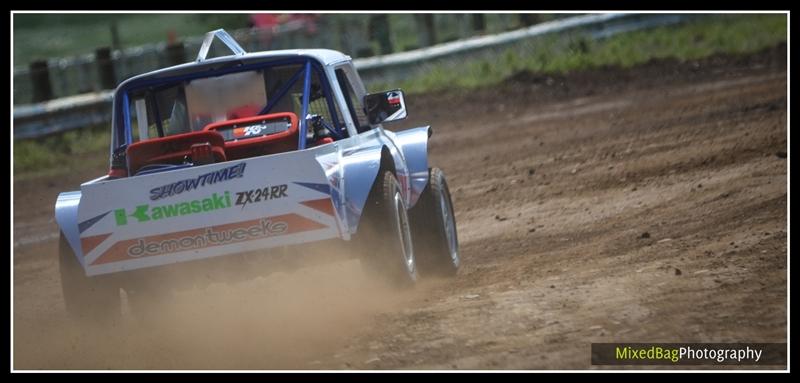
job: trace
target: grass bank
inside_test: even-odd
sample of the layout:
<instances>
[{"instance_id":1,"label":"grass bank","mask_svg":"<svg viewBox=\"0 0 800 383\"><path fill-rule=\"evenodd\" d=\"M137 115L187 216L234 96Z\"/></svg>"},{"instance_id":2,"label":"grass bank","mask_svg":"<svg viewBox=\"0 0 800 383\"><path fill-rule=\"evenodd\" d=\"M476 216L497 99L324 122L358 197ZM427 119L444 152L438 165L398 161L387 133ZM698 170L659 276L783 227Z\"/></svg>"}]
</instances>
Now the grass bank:
<instances>
[{"instance_id":1,"label":"grass bank","mask_svg":"<svg viewBox=\"0 0 800 383\"><path fill-rule=\"evenodd\" d=\"M97 166L109 160L110 130L108 126L94 126L36 139L15 140L13 149L14 169L14 177L19 179L34 177L45 177L50 175L70 172L88 165Z\"/></svg>"},{"instance_id":2,"label":"grass bank","mask_svg":"<svg viewBox=\"0 0 800 383\"><path fill-rule=\"evenodd\" d=\"M422 93L452 89L464 89L494 85L521 71L540 73L564 73L602 66L631 67L657 58L698 59L720 53L749 53L785 42L787 37L786 15L724 15L705 19L701 21L617 35L604 40L596 41L581 39L543 39L529 45L529 50L510 48L491 59L482 59L456 64L434 66L424 74L399 84L374 84L369 88L377 90L401 87L411 93ZM99 126L34 140L14 141L14 177L38 177L60 172L66 172L78 166L86 166L87 162L101 164L108 161L109 130L107 126Z\"/></svg>"},{"instance_id":3,"label":"grass bank","mask_svg":"<svg viewBox=\"0 0 800 383\"><path fill-rule=\"evenodd\" d=\"M369 89L375 91L400 87L411 93L424 93L452 89L467 89L498 84L516 73L523 71L545 74L561 74L586 69L607 66L629 67L659 58L675 58L681 60L698 59L721 53L751 53L787 41L787 16L780 14L727 14L712 16L680 24L620 34L601 40L589 40L579 35L546 37L517 44L489 57L472 60L467 62L445 63L431 65L421 74L409 80L391 84L371 84Z\"/></svg>"}]
</instances>

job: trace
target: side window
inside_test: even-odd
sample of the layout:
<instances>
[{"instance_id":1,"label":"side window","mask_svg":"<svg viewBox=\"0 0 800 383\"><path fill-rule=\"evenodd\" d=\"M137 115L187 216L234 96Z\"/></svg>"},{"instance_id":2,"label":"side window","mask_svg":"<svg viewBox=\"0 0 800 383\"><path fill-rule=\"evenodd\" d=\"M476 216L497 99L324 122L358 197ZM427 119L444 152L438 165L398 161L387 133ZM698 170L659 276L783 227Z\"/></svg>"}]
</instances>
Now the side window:
<instances>
[{"instance_id":1,"label":"side window","mask_svg":"<svg viewBox=\"0 0 800 383\"><path fill-rule=\"evenodd\" d=\"M149 89L132 93L130 104L131 132L134 141L189 132L190 130L183 85L175 85L166 88L158 89Z\"/></svg>"},{"instance_id":2,"label":"side window","mask_svg":"<svg viewBox=\"0 0 800 383\"><path fill-rule=\"evenodd\" d=\"M311 80L311 93L309 99L309 104L308 113L322 116L325 121L338 129L344 130L344 122L342 114L333 98L329 99L325 96L322 83L318 71L313 70ZM298 112L302 104L302 90L296 97ZM329 108L332 105L333 109Z\"/></svg>"},{"instance_id":3,"label":"side window","mask_svg":"<svg viewBox=\"0 0 800 383\"><path fill-rule=\"evenodd\" d=\"M129 110L131 133L134 142L155 138L162 136L157 126L154 110L151 101L153 98L143 93L138 94L134 94L134 96L130 101ZM162 120L162 125L165 123Z\"/></svg>"},{"instance_id":4,"label":"side window","mask_svg":"<svg viewBox=\"0 0 800 383\"><path fill-rule=\"evenodd\" d=\"M142 97L143 98L138 98L132 99L129 106L130 110L130 123L133 142L137 142L141 140L145 140L153 136L150 133L148 123L148 119L146 103L146 99Z\"/></svg>"},{"instance_id":5,"label":"side window","mask_svg":"<svg viewBox=\"0 0 800 383\"><path fill-rule=\"evenodd\" d=\"M275 100L275 104L268 113L287 112L291 111L296 114L299 118L303 118L302 113L303 85L304 86L302 75L288 88L285 95L281 95L280 91L297 72L302 69L301 65L292 67L281 67L270 70L265 74L268 99ZM343 118L337 104L325 96L325 87L329 84L323 84L324 78L320 77L318 70L312 68L308 114L321 116L325 123L340 130L345 131ZM313 131L309 128L308 134L311 138Z\"/></svg>"},{"instance_id":6,"label":"side window","mask_svg":"<svg viewBox=\"0 0 800 383\"><path fill-rule=\"evenodd\" d=\"M344 70L340 68L336 70L337 80L344 96L351 116L356 126L357 131L360 133L370 129L370 125L366 116L364 110L361 100L357 96Z\"/></svg>"}]
</instances>

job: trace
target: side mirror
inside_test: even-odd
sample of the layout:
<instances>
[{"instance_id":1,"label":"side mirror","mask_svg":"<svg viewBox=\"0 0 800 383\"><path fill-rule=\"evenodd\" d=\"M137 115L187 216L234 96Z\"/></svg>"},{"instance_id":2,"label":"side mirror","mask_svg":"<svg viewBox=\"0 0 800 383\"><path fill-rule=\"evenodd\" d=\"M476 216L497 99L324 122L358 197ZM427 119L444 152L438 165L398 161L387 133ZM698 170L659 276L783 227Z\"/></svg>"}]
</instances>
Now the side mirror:
<instances>
[{"instance_id":1,"label":"side mirror","mask_svg":"<svg viewBox=\"0 0 800 383\"><path fill-rule=\"evenodd\" d=\"M407 117L406 108L403 91L398 89L372 94L367 94L364 98L363 102L368 120L371 125L403 119Z\"/></svg>"}]
</instances>

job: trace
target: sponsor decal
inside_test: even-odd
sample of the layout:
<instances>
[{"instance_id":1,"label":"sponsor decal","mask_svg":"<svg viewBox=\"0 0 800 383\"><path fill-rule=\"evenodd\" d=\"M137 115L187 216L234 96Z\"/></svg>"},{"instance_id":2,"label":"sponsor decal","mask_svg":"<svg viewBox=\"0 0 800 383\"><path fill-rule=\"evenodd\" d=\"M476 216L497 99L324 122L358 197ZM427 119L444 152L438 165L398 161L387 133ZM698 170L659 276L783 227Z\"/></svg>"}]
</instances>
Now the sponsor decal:
<instances>
[{"instance_id":1,"label":"sponsor decal","mask_svg":"<svg viewBox=\"0 0 800 383\"><path fill-rule=\"evenodd\" d=\"M322 199L303 201L299 203L303 205L324 213L331 216L336 216L333 207L332 202L330 198L324 198Z\"/></svg>"},{"instance_id":2,"label":"sponsor decal","mask_svg":"<svg viewBox=\"0 0 800 383\"><path fill-rule=\"evenodd\" d=\"M250 190L236 193L237 196L236 205L241 205L243 210L246 204L250 203L254 203L288 197L287 190L289 185L285 184L268 186L263 188Z\"/></svg>"},{"instance_id":3,"label":"sponsor decal","mask_svg":"<svg viewBox=\"0 0 800 383\"><path fill-rule=\"evenodd\" d=\"M399 105L400 103L400 96L398 92L389 92L388 94L387 101L392 105Z\"/></svg>"},{"instance_id":4,"label":"sponsor decal","mask_svg":"<svg viewBox=\"0 0 800 383\"><path fill-rule=\"evenodd\" d=\"M165 253L171 253L188 250L243 241L254 238L268 237L283 234L288 230L288 224L284 221L273 221L269 219L261 219L258 224L242 228L225 229L216 231L212 228L206 228L202 234L192 235L161 240L147 241L139 238L134 245L128 247L127 254L131 257L137 258L146 255L153 255Z\"/></svg>"},{"instance_id":5,"label":"sponsor decal","mask_svg":"<svg viewBox=\"0 0 800 383\"><path fill-rule=\"evenodd\" d=\"M103 234L94 236L86 237L81 238L81 248L84 256L93 250L102 243L114 233L107 233Z\"/></svg>"},{"instance_id":6,"label":"sponsor decal","mask_svg":"<svg viewBox=\"0 0 800 383\"><path fill-rule=\"evenodd\" d=\"M79 223L78 228L79 228L79 232L82 233L87 230L92 226L103 218L109 213L111 212L110 210L103 213L101 214L91 218Z\"/></svg>"},{"instance_id":7,"label":"sponsor decal","mask_svg":"<svg viewBox=\"0 0 800 383\"><path fill-rule=\"evenodd\" d=\"M124 209L116 209L114 212L117 226L123 226L128 224L129 218L133 218L138 222L157 221L163 219L213 211L232 207L230 193L227 191L222 195L214 193L208 198L157 206L153 206L146 204L137 206L130 214Z\"/></svg>"},{"instance_id":8,"label":"sponsor decal","mask_svg":"<svg viewBox=\"0 0 800 383\"><path fill-rule=\"evenodd\" d=\"M162 186L154 188L150 190L150 199L154 201L160 199L180 194L186 191L190 191L200 187L237 178L241 178L243 176L246 164L245 162L192 178L179 181Z\"/></svg>"},{"instance_id":9,"label":"sponsor decal","mask_svg":"<svg viewBox=\"0 0 800 383\"><path fill-rule=\"evenodd\" d=\"M259 136L267 134L273 134L288 131L291 127L291 122L286 118L270 121L263 121L259 123L247 126L239 127L234 127L232 131L234 138L241 138Z\"/></svg>"},{"instance_id":10,"label":"sponsor decal","mask_svg":"<svg viewBox=\"0 0 800 383\"><path fill-rule=\"evenodd\" d=\"M161 256L175 252L188 251L198 252L210 248L242 242L292 234L315 230L326 229L326 225L293 213L268 217L232 223L205 227L124 240L115 243L95 259L91 264L98 265L154 256Z\"/></svg>"},{"instance_id":11,"label":"sponsor decal","mask_svg":"<svg viewBox=\"0 0 800 383\"><path fill-rule=\"evenodd\" d=\"M329 194L331 193L330 189L330 185L325 183L317 183L297 182L293 182L296 184L322 193Z\"/></svg>"},{"instance_id":12,"label":"sponsor decal","mask_svg":"<svg viewBox=\"0 0 800 383\"><path fill-rule=\"evenodd\" d=\"M236 129L235 128L234 133L236 137L249 136L260 135L262 131L267 128L265 125L253 125L242 128Z\"/></svg>"}]
</instances>

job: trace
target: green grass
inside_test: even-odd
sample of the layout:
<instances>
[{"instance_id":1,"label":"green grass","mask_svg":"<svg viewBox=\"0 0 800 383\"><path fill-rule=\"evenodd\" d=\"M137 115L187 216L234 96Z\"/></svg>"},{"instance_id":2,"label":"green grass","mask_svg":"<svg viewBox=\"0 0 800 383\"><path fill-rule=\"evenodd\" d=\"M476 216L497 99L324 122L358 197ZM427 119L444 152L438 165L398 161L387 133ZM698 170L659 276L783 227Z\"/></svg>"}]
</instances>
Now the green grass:
<instances>
[{"instance_id":1,"label":"green grass","mask_svg":"<svg viewBox=\"0 0 800 383\"><path fill-rule=\"evenodd\" d=\"M554 37L540 39L534 44L527 44L528 49L510 48L493 57L464 63L432 66L425 74L399 84L371 84L370 91L401 87L411 93L421 93L449 89L465 89L492 85L501 82L513 74L526 70L539 73L560 73L608 65L630 67L657 58L697 59L719 53L749 53L787 41L786 15L728 15L686 24L624 34L594 42L575 36L566 39ZM108 161L109 133L106 125L57 135L38 140L14 141L14 177L39 177L85 165L86 158Z\"/></svg>"},{"instance_id":2,"label":"green grass","mask_svg":"<svg viewBox=\"0 0 800 383\"><path fill-rule=\"evenodd\" d=\"M754 15L719 15L692 22L617 35L600 41L592 41L578 35L544 37L506 49L488 59L472 60L468 63L444 63L431 65L421 74L412 79L392 84L370 83L370 91L401 87L411 93L422 93L452 89L466 89L494 85L521 71L527 71L544 74L561 74L573 71L604 66L629 67L659 58L673 58L681 60L697 59L720 53L745 53L752 52L784 42L787 38L787 15L758 14Z\"/></svg>"},{"instance_id":3,"label":"green grass","mask_svg":"<svg viewBox=\"0 0 800 383\"><path fill-rule=\"evenodd\" d=\"M177 38L198 37L211 30L223 28L229 31L248 27L249 15L240 13L228 14L75 14L15 14L13 19L14 25L14 66L25 65L35 60L89 54L99 47L111 46L111 24L116 23L121 47L125 48L167 41L168 35L172 30ZM375 53L379 51L377 42L369 42L367 34L368 14L321 14L319 22L320 30L337 32L339 23L345 23L358 44L369 46ZM412 14L390 14L391 40L396 50L402 50L416 45L419 27ZM436 19L439 41L447 40L472 34L469 24L469 15L437 14ZM494 33L518 27L518 16L511 14L486 14L487 33ZM329 48L348 51L348 47L341 46L338 38L331 39ZM554 14L539 15L542 21L553 19ZM357 52L347 52L352 55Z\"/></svg>"},{"instance_id":4,"label":"green grass","mask_svg":"<svg viewBox=\"0 0 800 383\"><path fill-rule=\"evenodd\" d=\"M120 45L124 48L167 41L169 32L173 31L178 39L190 36L200 36L210 30L220 28L234 29L247 27L247 14L56 14L14 14L14 65L24 65L34 60L70 56L93 53L96 48L112 45L111 26L113 22L117 23Z\"/></svg>"},{"instance_id":5,"label":"green grass","mask_svg":"<svg viewBox=\"0 0 800 383\"><path fill-rule=\"evenodd\" d=\"M404 51L419 47L419 27L414 20L413 14L392 14L389 19L391 27L391 38L395 51ZM442 41L449 41L474 35L471 26L471 14L436 14L437 40ZM517 15L511 14L485 14L486 34L498 33L521 27ZM551 20L560 15L552 14L538 14L539 21L542 22ZM371 45L375 52L379 52L377 42Z\"/></svg>"},{"instance_id":6,"label":"green grass","mask_svg":"<svg viewBox=\"0 0 800 383\"><path fill-rule=\"evenodd\" d=\"M14 178L42 177L54 174L67 172L71 169L87 166L86 160L107 162L110 142L110 134L107 124L83 129L75 130L38 139L22 140L15 140L13 149L14 171Z\"/></svg>"}]
</instances>

